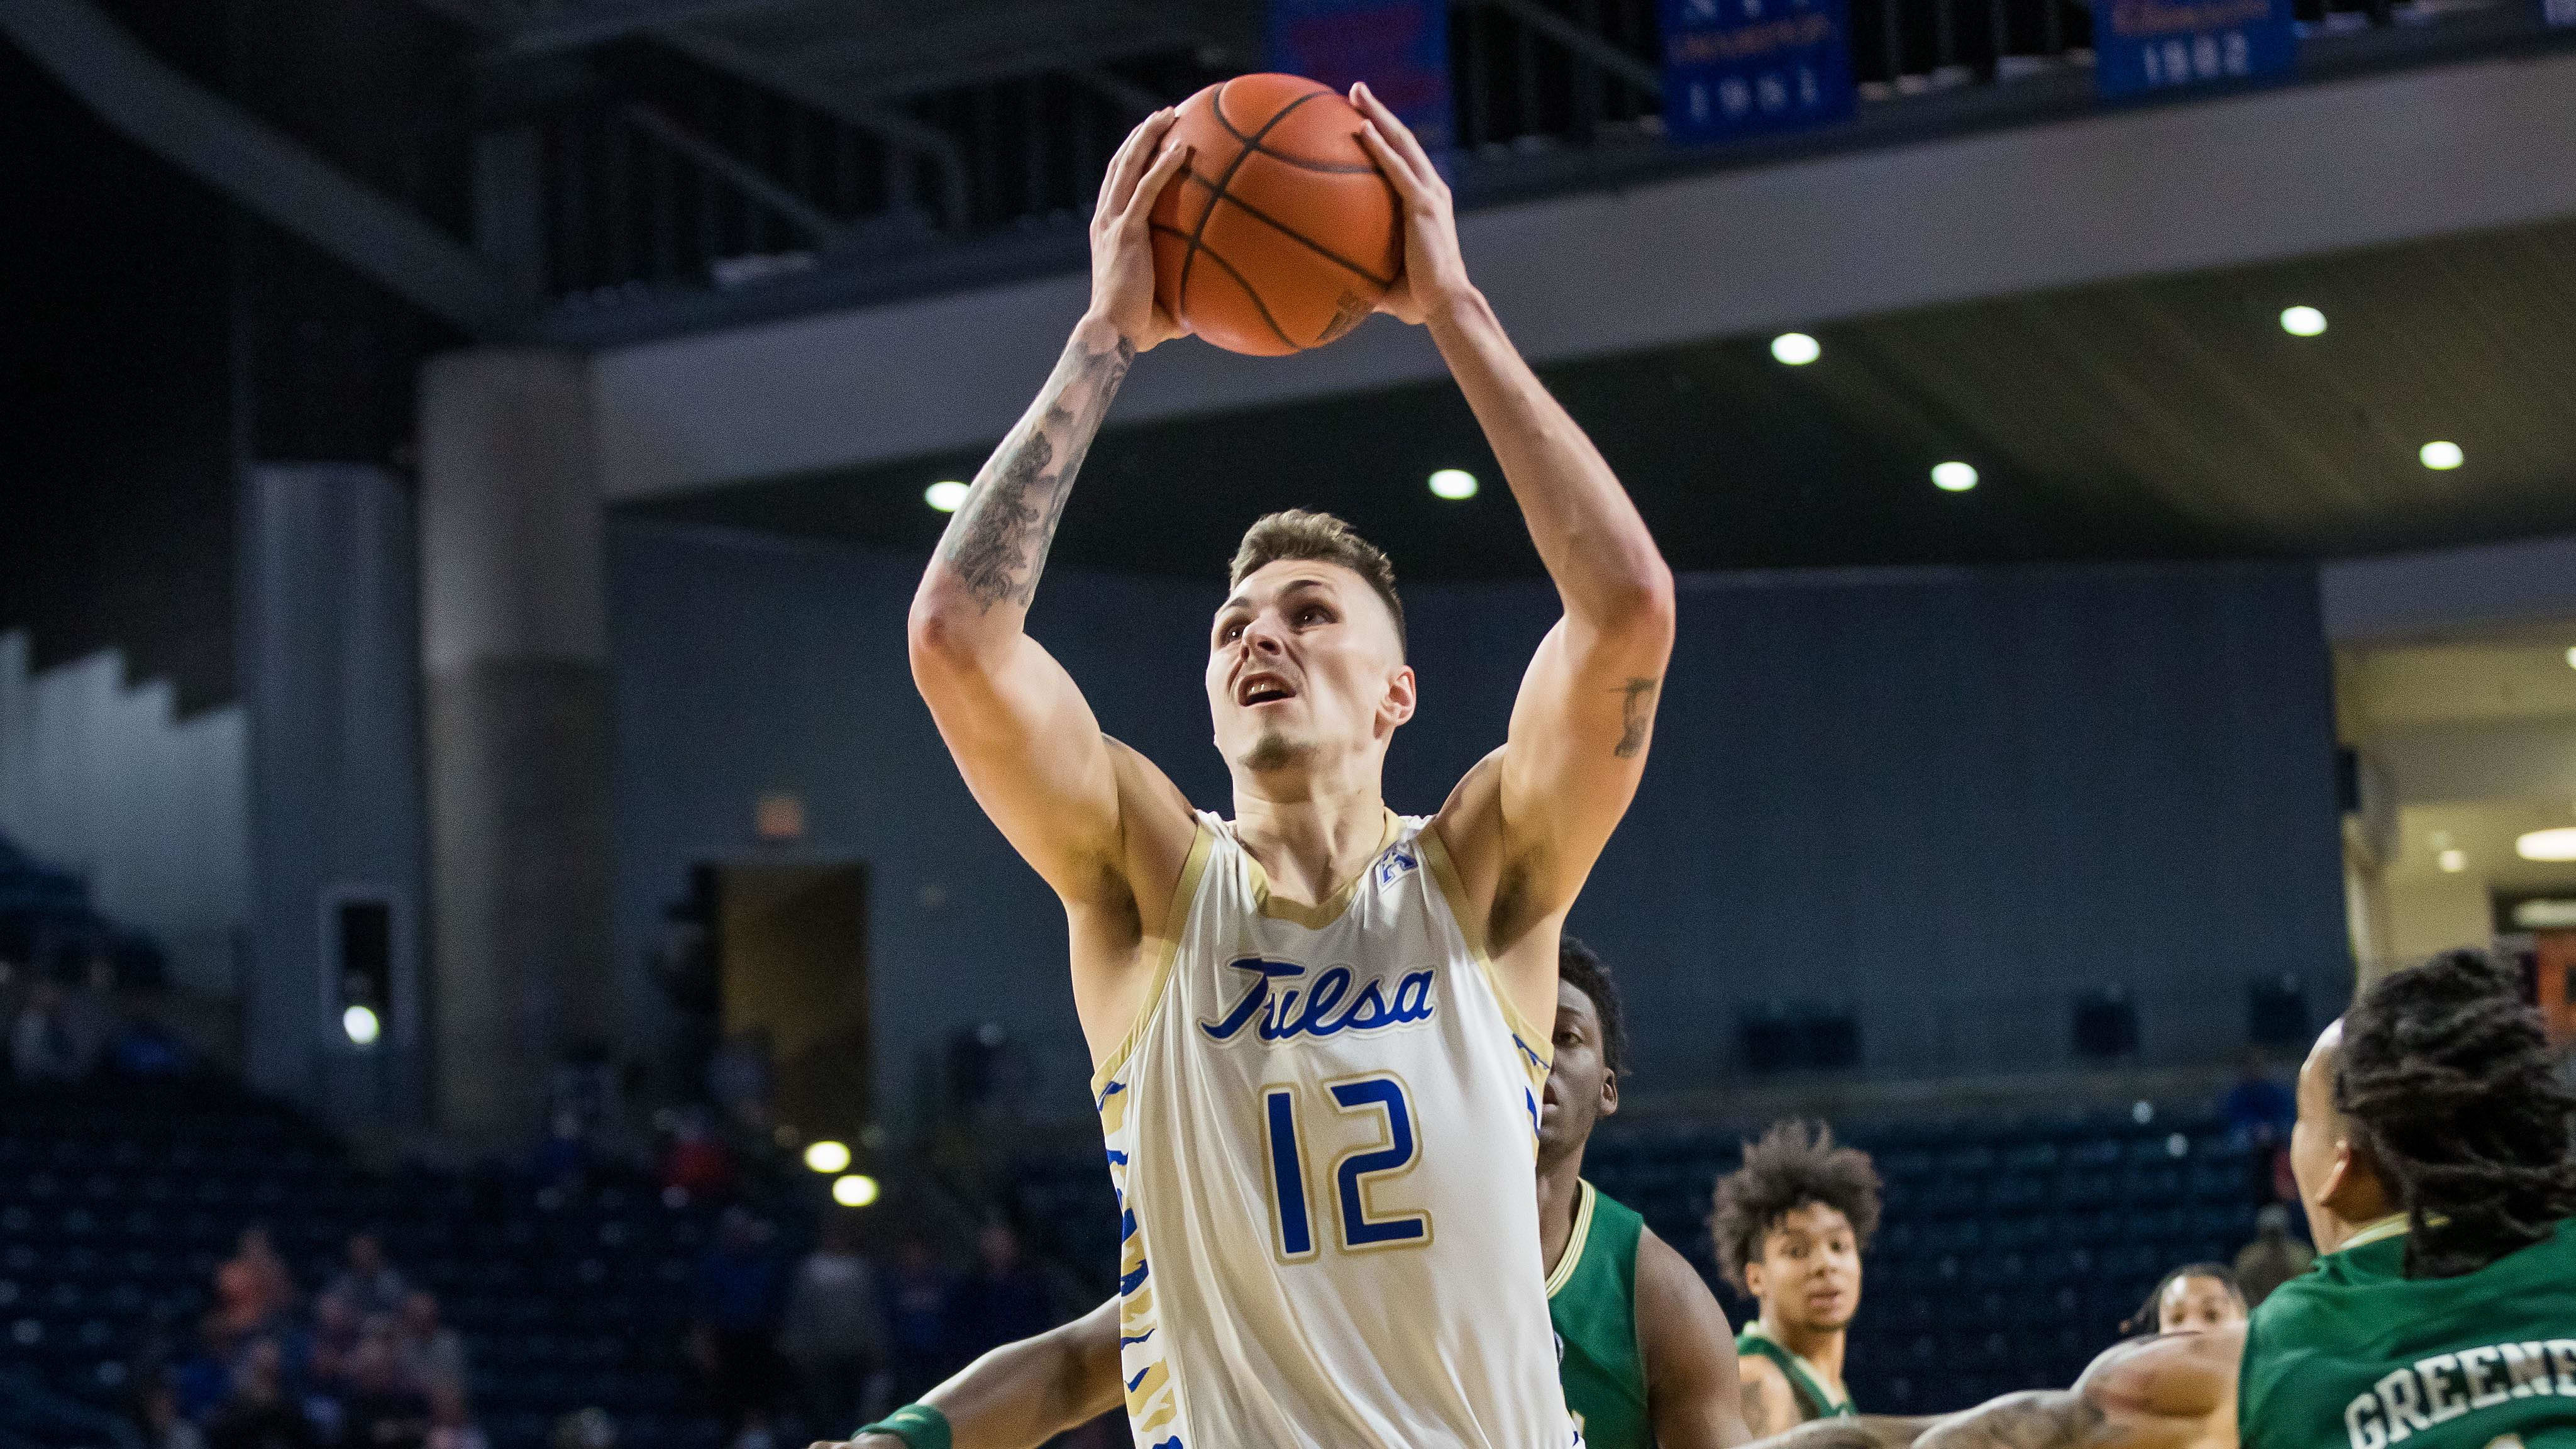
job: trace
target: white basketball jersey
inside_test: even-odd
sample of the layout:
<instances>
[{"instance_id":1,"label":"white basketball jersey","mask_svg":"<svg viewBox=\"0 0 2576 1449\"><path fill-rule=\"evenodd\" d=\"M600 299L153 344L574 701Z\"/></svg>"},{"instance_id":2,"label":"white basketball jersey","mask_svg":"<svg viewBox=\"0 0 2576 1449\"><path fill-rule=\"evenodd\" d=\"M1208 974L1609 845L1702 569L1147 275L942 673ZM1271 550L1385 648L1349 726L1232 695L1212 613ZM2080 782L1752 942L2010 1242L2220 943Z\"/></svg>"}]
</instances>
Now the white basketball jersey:
<instances>
[{"instance_id":1,"label":"white basketball jersey","mask_svg":"<svg viewBox=\"0 0 2576 1449\"><path fill-rule=\"evenodd\" d=\"M1265 875L1224 820L1202 811L1145 1010L1092 1083L1122 1211L1121 1360L1130 1420L1139 1449L1562 1449L1577 1441L1562 1398L1542 1270L1534 1181L1536 1122L1552 1037L1523 1023L1460 919L1458 880L1436 836L1420 819L1389 816L1386 840L1363 874L1312 909L1270 899Z\"/></svg>"}]
</instances>

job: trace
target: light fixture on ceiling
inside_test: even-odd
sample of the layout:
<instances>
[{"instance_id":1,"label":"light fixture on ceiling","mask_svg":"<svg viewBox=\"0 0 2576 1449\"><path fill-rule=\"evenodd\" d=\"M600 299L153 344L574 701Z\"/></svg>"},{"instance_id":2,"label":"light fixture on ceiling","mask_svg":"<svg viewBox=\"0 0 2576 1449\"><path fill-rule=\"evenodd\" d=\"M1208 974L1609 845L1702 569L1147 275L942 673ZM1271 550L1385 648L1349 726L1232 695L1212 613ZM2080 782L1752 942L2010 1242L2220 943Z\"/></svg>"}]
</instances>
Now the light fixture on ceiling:
<instances>
[{"instance_id":1,"label":"light fixture on ceiling","mask_svg":"<svg viewBox=\"0 0 2576 1449\"><path fill-rule=\"evenodd\" d=\"M1818 341L1810 335L1800 332L1788 332L1775 337L1770 346L1771 353L1778 362L1790 366L1802 366L1815 362L1821 356L1821 347Z\"/></svg>"},{"instance_id":2,"label":"light fixture on ceiling","mask_svg":"<svg viewBox=\"0 0 2576 1449\"><path fill-rule=\"evenodd\" d=\"M817 1173L828 1175L842 1173L849 1165L852 1155L847 1145L839 1141L826 1139L816 1141L808 1145L803 1155L803 1160L808 1169Z\"/></svg>"},{"instance_id":3,"label":"light fixture on ceiling","mask_svg":"<svg viewBox=\"0 0 2576 1449\"><path fill-rule=\"evenodd\" d=\"M2327 328L2326 318L2318 309L2303 304L2285 308L2280 314L2279 321L2284 331L2297 337L2312 337L2322 334Z\"/></svg>"},{"instance_id":4,"label":"light fixture on ceiling","mask_svg":"<svg viewBox=\"0 0 2576 1449\"><path fill-rule=\"evenodd\" d=\"M2440 870L2446 873L2459 873L2465 870L2467 862L2465 852L2457 848L2446 848L2439 851L2437 858L2437 864Z\"/></svg>"},{"instance_id":5,"label":"light fixture on ceiling","mask_svg":"<svg viewBox=\"0 0 2576 1449\"><path fill-rule=\"evenodd\" d=\"M832 1183L831 1194L836 1203L848 1208L863 1208L877 1201L880 1195L880 1187L876 1179L864 1174L852 1174L839 1177Z\"/></svg>"},{"instance_id":6,"label":"light fixture on ceiling","mask_svg":"<svg viewBox=\"0 0 2576 1449\"><path fill-rule=\"evenodd\" d=\"M925 503L933 509L945 513L953 513L960 507L969 495L970 489L968 484L954 480L942 480L930 484L925 490L923 496Z\"/></svg>"},{"instance_id":7,"label":"light fixture on ceiling","mask_svg":"<svg viewBox=\"0 0 2576 1449\"><path fill-rule=\"evenodd\" d=\"M2419 458L2426 468L2438 471L2446 471L2459 468L2464 463L2464 452L2457 443L2443 440L2436 440L2423 445L2419 452Z\"/></svg>"},{"instance_id":8,"label":"light fixture on ceiling","mask_svg":"<svg viewBox=\"0 0 2576 1449\"><path fill-rule=\"evenodd\" d=\"M1962 492L1975 488L1979 481L1978 471L1972 465L1962 461L1952 460L1936 464L1931 470L1931 478L1935 486L1945 491Z\"/></svg>"},{"instance_id":9,"label":"light fixture on ceiling","mask_svg":"<svg viewBox=\"0 0 2576 1449\"><path fill-rule=\"evenodd\" d=\"M1471 473L1455 468L1443 468L1430 473L1427 482L1429 489L1435 496L1450 501L1463 501L1475 497L1479 487L1478 481Z\"/></svg>"},{"instance_id":10,"label":"light fixture on ceiling","mask_svg":"<svg viewBox=\"0 0 2576 1449\"><path fill-rule=\"evenodd\" d=\"M342 1019L343 1030L352 1044L362 1047L372 1046L381 1036L381 1022L375 1011L363 1004L352 1004L345 1009Z\"/></svg>"},{"instance_id":11,"label":"light fixture on ceiling","mask_svg":"<svg viewBox=\"0 0 2576 1449\"><path fill-rule=\"evenodd\" d=\"M2571 668L2576 668L2576 647L2570 647L2566 652L2566 661Z\"/></svg>"},{"instance_id":12,"label":"light fixture on ceiling","mask_svg":"<svg viewBox=\"0 0 2576 1449\"><path fill-rule=\"evenodd\" d=\"M2519 902L2512 908L2511 919L2517 927L2527 930L2558 930L2576 927L2576 899L2558 898L2536 898Z\"/></svg>"},{"instance_id":13,"label":"light fixture on ceiling","mask_svg":"<svg viewBox=\"0 0 2576 1449\"><path fill-rule=\"evenodd\" d=\"M2516 853L2525 860L2548 862L2576 861L2576 827L2557 827L2524 833L2516 839Z\"/></svg>"}]
</instances>

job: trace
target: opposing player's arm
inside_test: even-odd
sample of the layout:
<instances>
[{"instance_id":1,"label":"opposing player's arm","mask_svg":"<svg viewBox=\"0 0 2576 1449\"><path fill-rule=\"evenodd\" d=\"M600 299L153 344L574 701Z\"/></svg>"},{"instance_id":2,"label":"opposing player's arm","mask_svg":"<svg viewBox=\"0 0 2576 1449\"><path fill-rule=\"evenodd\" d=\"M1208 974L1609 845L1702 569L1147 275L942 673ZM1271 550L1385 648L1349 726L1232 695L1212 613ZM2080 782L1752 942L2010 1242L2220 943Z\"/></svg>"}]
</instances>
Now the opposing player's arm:
<instances>
[{"instance_id":1,"label":"opposing player's arm","mask_svg":"<svg viewBox=\"0 0 2576 1449\"><path fill-rule=\"evenodd\" d=\"M924 1396L922 1402L940 1410L951 1426L953 1449L1035 1449L1052 1438L1119 1406L1122 1396L1119 1374L1118 1299L1112 1298L1082 1317L1045 1333L990 1350ZM907 1449L902 1440L889 1434L862 1435L846 1449ZM845 1449L839 1445L817 1444L812 1449Z\"/></svg>"},{"instance_id":2,"label":"opposing player's arm","mask_svg":"<svg viewBox=\"0 0 2576 1449\"><path fill-rule=\"evenodd\" d=\"M2243 1342L2242 1327L2199 1333L2172 1334L2117 1345L2097 1358L2072 1389L2010 1393L1963 1412L1928 1420L1846 1419L1818 1421L1760 1441L1755 1449L2235 1449L2236 1373Z\"/></svg>"},{"instance_id":3,"label":"opposing player's arm","mask_svg":"<svg viewBox=\"0 0 2576 1449\"><path fill-rule=\"evenodd\" d=\"M1706 1283L1679 1253L1649 1230L1641 1236L1635 1266L1637 1336L1644 1362L1650 1422L1658 1449L1733 1449L1752 1437L1741 1411L1739 1374L1731 1327Z\"/></svg>"},{"instance_id":4,"label":"opposing player's arm","mask_svg":"<svg viewBox=\"0 0 2576 1449\"><path fill-rule=\"evenodd\" d=\"M1751 1435L1759 1442L1790 1430L1800 1424L1800 1411L1793 1388L1782 1370L1765 1356L1739 1356L1740 1409Z\"/></svg>"},{"instance_id":5,"label":"opposing player's arm","mask_svg":"<svg viewBox=\"0 0 2576 1449\"><path fill-rule=\"evenodd\" d=\"M1488 880L1495 904L1487 946L1499 961L1521 935L1568 907L1635 792L1674 632L1674 581L1642 519L1592 441L1546 390L1465 274L1448 190L1416 138L1363 87L1353 93L1371 126L1362 138L1400 196L1406 216L1405 276L1384 306L1397 316L1426 324L1494 452L1565 609L1525 674L1491 786L1497 798L1489 811L1443 812L1443 838L1463 870ZM1531 974L1553 980L1553 946L1529 954Z\"/></svg>"},{"instance_id":6,"label":"opposing player's arm","mask_svg":"<svg viewBox=\"0 0 2576 1449\"><path fill-rule=\"evenodd\" d=\"M1154 304L1147 218L1156 195L1186 158L1178 151L1155 152L1171 121L1167 111L1138 126L1111 164L1092 223L1093 299L1042 390L981 470L949 524L915 595L908 630L913 675L975 797L1014 846L1069 903L1113 903L1128 893L1122 785L1161 778L1140 760L1123 760L1065 669L1024 631L1027 612L1080 464L1136 354L1176 331Z\"/></svg>"}]
</instances>

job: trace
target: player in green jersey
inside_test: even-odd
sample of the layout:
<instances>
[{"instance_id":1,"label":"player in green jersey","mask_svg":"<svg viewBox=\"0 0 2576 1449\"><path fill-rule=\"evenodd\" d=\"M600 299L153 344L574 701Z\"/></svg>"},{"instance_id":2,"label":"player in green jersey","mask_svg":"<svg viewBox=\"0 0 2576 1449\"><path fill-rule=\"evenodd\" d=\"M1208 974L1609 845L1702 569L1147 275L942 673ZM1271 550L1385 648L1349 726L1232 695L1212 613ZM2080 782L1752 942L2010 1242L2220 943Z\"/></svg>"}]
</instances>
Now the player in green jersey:
<instances>
[{"instance_id":1,"label":"player in green jersey","mask_svg":"<svg viewBox=\"0 0 2576 1449\"><path fill-rule=\"evenodd\" d=\"M1781 1449L2385 1449L2576 1449L2576 1095L2558 1077L2539 1014L2521 1001L2517 966L2465 950L2383 979L2320 1038L2300 1073L2291 1162L2321 1256L2257 1307L2248 1325L2146 1338L2105 1352L2071 1390L2014 1394L1933 1422L1857 1420L1794 1430Z\"/></svg>"},{"instance_id":2,"label":"player in green jersey","mask_svg":"<svg viewBox=\"0 0 2576 1449\"><path fill-rule=\"evenodd\" d=\"M1881 1211L1878 1178L1867 1154L1834 1144L1830 1129L1783 1121L1746 1148L1742 1167L1718 1181L1710 1227L1722 1269L1733 1284L1760 1303L1760 1314L1737 1339L1747 1421L1757 1434L1772 1434L1803 1422L1855 1414L1842 1374L1848 1330L1860 1302L1862 1253Z\"/></svg>"},{"instance_id":3,"label":"player in green jersey","mask_svg":"<svg viewBox=\"0 0 2576 1449\"><path fill-rule=\"evenodd\" d=\"M1607 970L1579 940L1562 938L1552 1061L1541 1106L1537 1170L1544 1264L1565 1397L1590 1449L1734 1449L1750 1437L1739 1412L1736 1355L1723 1309L1686 1260L1631 1211L1581 1179L1584 1150L1597 1120L1618 1110L1618 1076L1626 1064L1626 1038L1617 987ZM826 1449L1028 1449L1121 1403L1117 1298L1073 1323L992 1351L849 1446L816 1445Z\"/></svg>"}]
</instances>

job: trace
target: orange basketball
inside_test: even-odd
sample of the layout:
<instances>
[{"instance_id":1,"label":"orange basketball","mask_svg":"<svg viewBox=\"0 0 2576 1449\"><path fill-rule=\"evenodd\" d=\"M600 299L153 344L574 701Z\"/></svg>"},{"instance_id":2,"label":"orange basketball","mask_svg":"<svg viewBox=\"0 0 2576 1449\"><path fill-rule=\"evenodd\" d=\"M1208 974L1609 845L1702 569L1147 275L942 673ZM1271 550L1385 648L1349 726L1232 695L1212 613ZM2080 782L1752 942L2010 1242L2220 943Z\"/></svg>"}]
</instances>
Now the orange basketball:
<instances>
[{"instance_id":1,"label":"orange basketball","mask_svg":"<svg viewBox=\"0 0 2576 1449\"><path fill-rule=\"evenodd\" d=\"M1329 343L1365 319L1400 272L1403 254L1400 209L1395 193L1358 139L1363 117L1338 93L1314 81L1282 74L1252 74L1205 88L1182 104L1164 145L1195 148L1191 161L1162 191L1151 213L1158 302L1197 335L1227 350L1252 355L1280 355Z\"/></svg>"}]
</instances>

